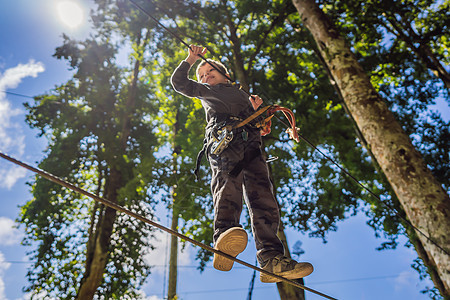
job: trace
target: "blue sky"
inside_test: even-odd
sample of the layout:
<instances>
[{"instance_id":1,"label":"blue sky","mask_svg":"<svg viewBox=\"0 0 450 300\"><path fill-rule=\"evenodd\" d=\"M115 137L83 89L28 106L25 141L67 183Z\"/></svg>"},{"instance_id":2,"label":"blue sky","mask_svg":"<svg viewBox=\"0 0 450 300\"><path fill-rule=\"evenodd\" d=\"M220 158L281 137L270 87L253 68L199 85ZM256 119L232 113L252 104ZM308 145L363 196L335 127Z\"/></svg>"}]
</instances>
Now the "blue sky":
<instances>
[{"instance_id":1,"label":"blue sky","mask_svg":"<svg viewBox=\"0 0 450 300\"><path fill-rule=\"evenodd\" d=\"M62 32L79 39L89 34L89 25L86 18L80 27L71 28L64 24L58 16L55 7L59 0L15 0L0 2L0 150L35 166L37 161L42 159L46 141L26 125L23 104L30 99L4 93L4 91L32 96L44 93L69 79L71 75L66 62L56 60L52 55L56 47L62 44ZM305 253L301 258L315 265L315 272L306 279L305 285L340 299L429 299L419 292L430 282L420 281L418 275L410 266L416 257L415 252L403 246L406 240L402 238L398 250L380 251L375 250L384 240L375 238L373 230L364 223L368 220L363 216L359 215L338 224L338 231L328 235L328 243L324 244L318 239L312 239L301 233L288 231L288 240L291 246L300 239ZM14 221L20 212L18 207L30 199L29 187L25 183L32 178L33 174L0 159L0 299L29 299L21 289L27 285L26 274L28 266L26 252L33 249L19 245L23 231L14 227ZM198 273L194 259L196 249L188 246L180 258L178 293L181 299L247 299L248 288L253 272L237 264L231 272L220 272L213 269L210 263L204 273ZM143 289L143 294L150 300L162 299L167 288L165 270L167 234L160 232L158 248L145 259L155 266ZM262 284L257 278L252 299L278 299L276 284ZM256 260L253 239L239 258L251 263ZM93 4L88 0L76 0L83 8L87 19L88 6ZM162 209L158 212L163 225L169 224ZM307 291L307 299L323 299Z\"/></svg>"}]
</instances>

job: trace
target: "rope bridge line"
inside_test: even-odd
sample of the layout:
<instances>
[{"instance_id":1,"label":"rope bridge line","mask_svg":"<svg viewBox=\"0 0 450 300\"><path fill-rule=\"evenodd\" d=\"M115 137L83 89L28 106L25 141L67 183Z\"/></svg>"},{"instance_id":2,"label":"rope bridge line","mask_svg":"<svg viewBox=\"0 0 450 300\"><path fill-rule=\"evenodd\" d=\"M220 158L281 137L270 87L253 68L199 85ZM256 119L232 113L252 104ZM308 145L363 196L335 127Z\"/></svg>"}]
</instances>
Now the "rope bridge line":
<instances>
[{"instance_id":1,"label":"rope bridge line","mask_svg":"<svg viewBox=\"0 0 450 300\"><path fill-rule=\"evenodd\" d=\"M0 151L0 157L37 174L53 182L76 192L84 195L94 200L119 212L121 212L170 234L186 241L203 249L225 257L235 262L259 272L276 278L294 286L321 296L327 299L336 300L337 299L296 282L267 271L232 256L207 245L190 238L178 232L133 212L107 199L98 196L60 178L43 170L33 167L10 156Z\"/></svg>"}]
</instances>

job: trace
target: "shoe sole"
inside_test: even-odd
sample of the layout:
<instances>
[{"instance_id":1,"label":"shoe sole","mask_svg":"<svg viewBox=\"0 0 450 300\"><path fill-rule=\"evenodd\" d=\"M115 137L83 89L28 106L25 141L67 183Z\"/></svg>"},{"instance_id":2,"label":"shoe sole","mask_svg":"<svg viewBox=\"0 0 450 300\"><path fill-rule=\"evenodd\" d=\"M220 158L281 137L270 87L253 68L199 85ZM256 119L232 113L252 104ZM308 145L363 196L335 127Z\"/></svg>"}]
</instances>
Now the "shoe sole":
<instances>
[{"instance_id":1,"label":"shoe sole","mask_svg":"<svg viewBox=\"0 0 450 300\"><path fill-rule=\"evenodd\" d=\"M220 251L232 256L235 257L246 249L248 239L246 231L239 227L229 229L222 234L217 241L215 248ZM214 258L213 263L214 268L221 271L228 271L232 269L234 263L235 262L223 256L218 254L214 254Z\"/></svg>"},{"instance_id":2,"label":"shoe sole","mask_svg":"<svg viewBox=\"0 0 450 300\"><path fill-rule=\"evenodd\" d=\"M305 277L311 274L314 270L313 266L309 263L299 263L300 267L295 268L295 269L283 272L275 272L274 274L285 278L290 280L295 279L297 279ZM264 273L260 273L260 281L264 283L272 283L281 282L282 280Z\"/></svg>"}]
</instances>

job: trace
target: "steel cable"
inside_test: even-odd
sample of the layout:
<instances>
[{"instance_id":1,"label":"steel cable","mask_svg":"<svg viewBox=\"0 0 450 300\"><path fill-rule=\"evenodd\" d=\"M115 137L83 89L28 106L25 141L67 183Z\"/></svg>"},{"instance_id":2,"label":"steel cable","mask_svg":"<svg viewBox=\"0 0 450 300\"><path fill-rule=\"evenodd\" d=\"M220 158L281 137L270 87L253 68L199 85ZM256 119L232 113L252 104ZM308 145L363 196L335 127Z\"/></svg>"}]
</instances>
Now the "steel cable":
<instances>
[{"instance_id":1,"label":"steel cable","mask_svg":"<svg viewBox=\"0 0 450 300\"><path fill-rule=\"evenodd\" d=\"M131 211L111 201L93 194L66 181L52 174L40 169L33 167L10 156L0 151L0 157L1 157L15 164L31 171L53 182L90 198L115 210L126 214L132 217L157 228L168 233L186 241L203 249L225 257L235 262L264 274L274 277L282 281L302 289L313 293L328 299L336 300L337 299L293 281L272 273L229 255L212 247L199 242L171 229Z\"/></svg>"}]
</instances>

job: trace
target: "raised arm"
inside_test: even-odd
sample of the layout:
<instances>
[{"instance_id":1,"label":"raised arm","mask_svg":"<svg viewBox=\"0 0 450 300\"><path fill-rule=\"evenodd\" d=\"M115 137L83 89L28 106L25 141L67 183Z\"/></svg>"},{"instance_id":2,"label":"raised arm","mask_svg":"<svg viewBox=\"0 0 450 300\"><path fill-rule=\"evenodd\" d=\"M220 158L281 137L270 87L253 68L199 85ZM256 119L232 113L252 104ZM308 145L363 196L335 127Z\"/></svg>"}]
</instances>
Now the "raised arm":
<instances>
[{"instance_id":1,"label":"raised arm","mask_svg":"<svg viewBox=\"0 0 450 300\"><path fill-rule=\"evenodd\" d=\"M205 47L193 45L190 45L190 47L188 50L188 57L184 60L187 62L192 66L197 60L201 58L199 55L205 56L204 55L206 54L207 50Z\"/></svg>"},{"instance_id":2,"label":"raised arm","mask_svg":"<svg viewBox=\"0 0 450 300\"><path fill-rule=\"evenodd\" d=\"M208 51L204 48L199 46L191 45L188 51L188 55L186 59L181 62L172 75L171 79L171 83L175 91L188 97L200 97L204 93L205 87L201 84L189 78L189 71L192 65L200 58L199 54L204 55Z\"/></svg>"}]
</instances>

